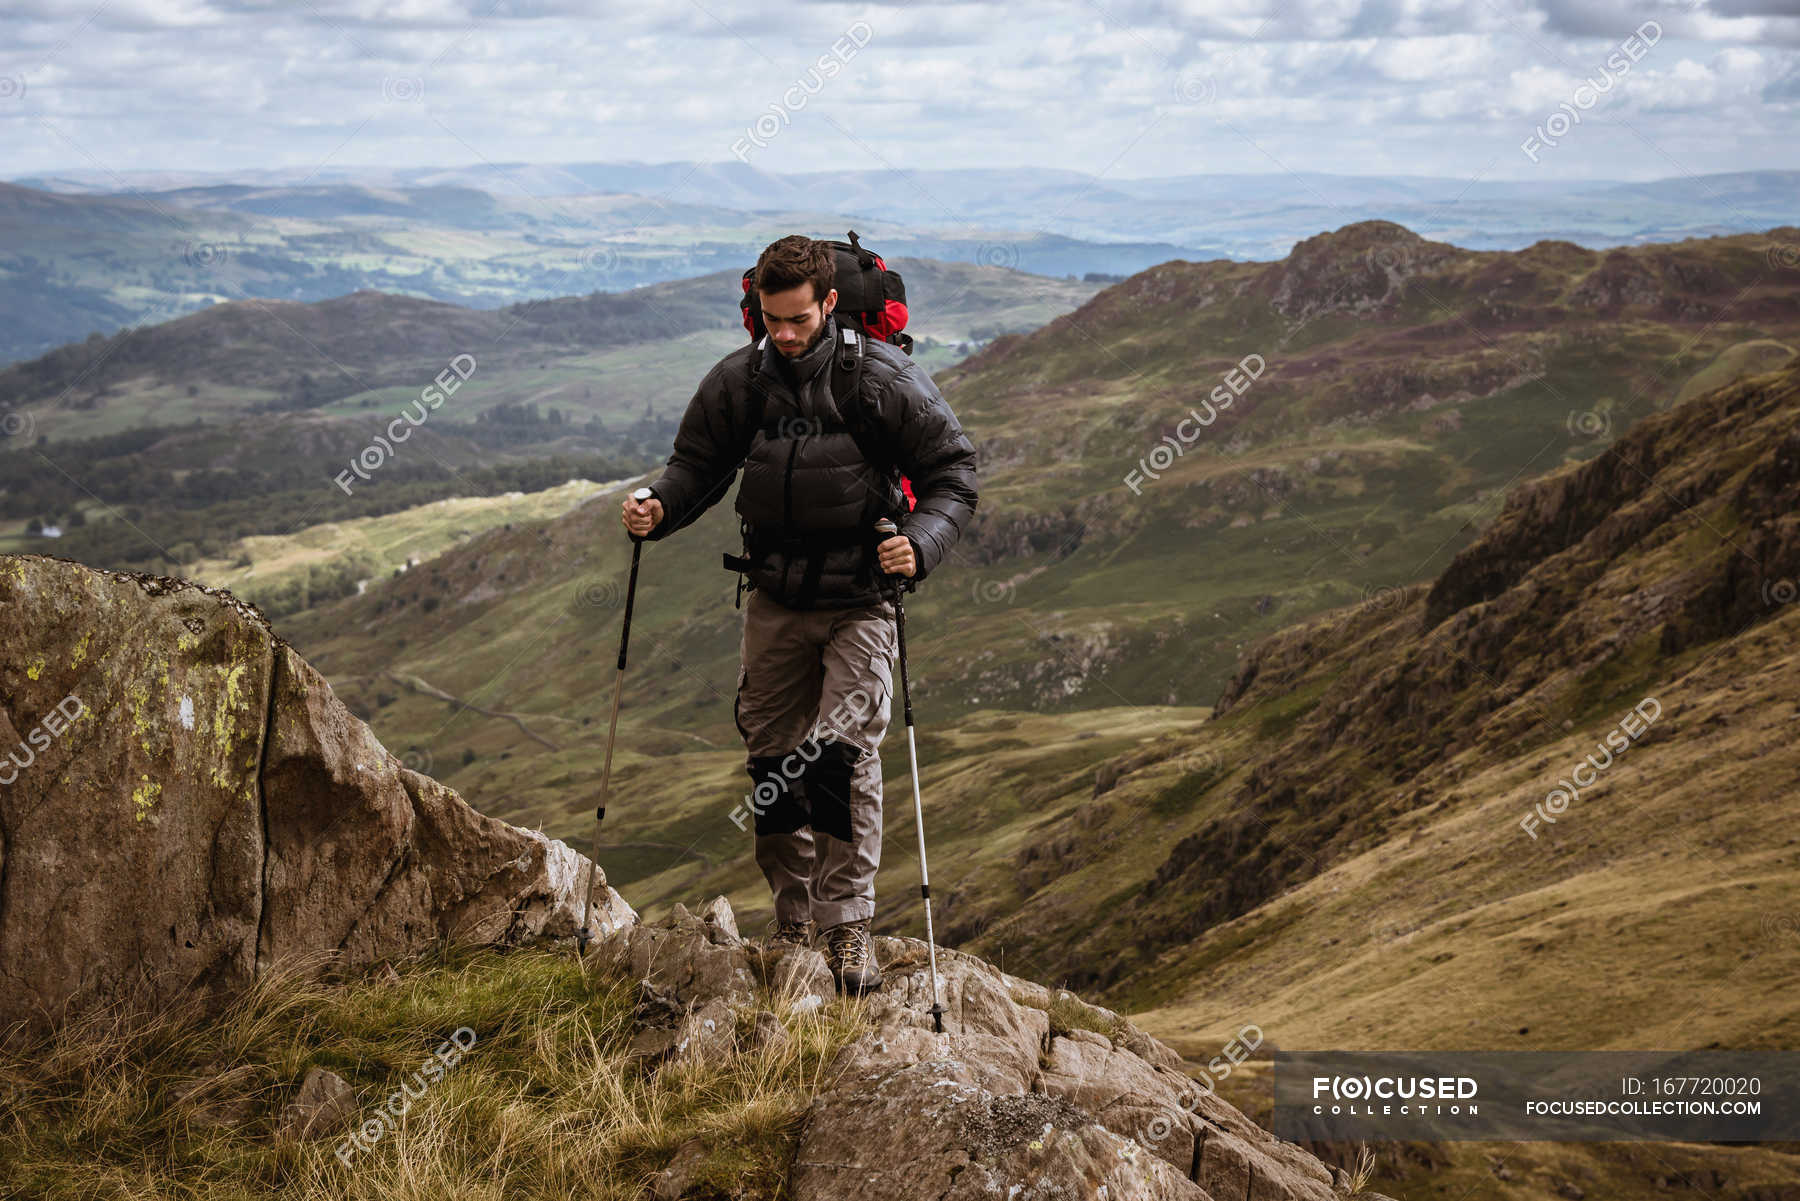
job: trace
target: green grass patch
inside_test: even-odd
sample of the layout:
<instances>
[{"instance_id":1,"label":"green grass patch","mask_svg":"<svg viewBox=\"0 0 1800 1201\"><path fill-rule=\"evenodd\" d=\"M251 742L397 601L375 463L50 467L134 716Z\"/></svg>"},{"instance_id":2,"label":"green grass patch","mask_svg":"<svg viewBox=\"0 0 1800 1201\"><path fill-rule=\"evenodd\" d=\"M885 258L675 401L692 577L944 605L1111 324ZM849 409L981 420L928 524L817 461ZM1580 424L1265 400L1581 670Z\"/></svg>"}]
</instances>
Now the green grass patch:
<instances>
[{"instance_id":1,"label":"green grass patch","mask_svg":"<svg viewBox=\"0 0 1800 1201\"><path fill-rule=\"evenodd\" d=\"M1304 905L1292 904L1274 914L1217 935L1207 934L1196 952L1144 974L1116 999L1118 1006L1126 1012L1143 1012L1175 999L1192 989L1194 981L1206 979L1208 974L1233 956L1256 944L1275 938L1302 918L1308 910Z\"/></svg>"},{"instance_id":2,"label":"green grass patch","mask_svg":"<svg viewBox=\"0 0 1800 1201\"><path fill-rule=\"evenodd\" d=\"M1273 741L1286 736L1302 718L1312 711L1322 695L1342 673L1340 669L1326 676L1263 702L1248 711L1244 718L1256 722L1256 737L1260 740Z\"/></svg>"},{"instance_id":3,"label":"green grass patch","mask_svg":"<svg viewBox=\"0 0 1800 1201\"><path fill-rule=\"evenodd\" d=\"M1562 699L1577 730L1613 724L1629 709L1643 700L1655 681L1668 679L1667 666L1660 653L1660 633L1653 629L1581 675Z\"/></svg>"},{"instance_id":4,"label":"green grass patch","mask_svg":"<svg viewBox=\"0 0 1800 1201\"><path fill-rule=\"evenodd\" d=\"M1227 773L1228 767L1225 763L1209 761L1202 770L1184 774L1173 783L1160 790L1148 803L1148 810L1160 817L1173 817L1189 812Z\"/></svg>"}]
</instances>

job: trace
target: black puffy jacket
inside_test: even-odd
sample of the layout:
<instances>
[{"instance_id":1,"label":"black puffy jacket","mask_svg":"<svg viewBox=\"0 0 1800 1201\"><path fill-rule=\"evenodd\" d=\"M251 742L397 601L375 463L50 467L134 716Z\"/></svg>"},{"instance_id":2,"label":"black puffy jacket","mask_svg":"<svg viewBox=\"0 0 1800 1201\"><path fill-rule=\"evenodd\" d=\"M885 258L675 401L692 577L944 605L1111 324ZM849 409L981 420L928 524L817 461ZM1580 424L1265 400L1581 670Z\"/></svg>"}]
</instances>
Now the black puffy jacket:
<instances>
[{"instance_id":1,"label":"black puffy jacket","mask_svg":"<svg viewBox=\"0 0 1800 1201\"><path fill-rule=\"evenodd\" d=\"M694 522L729 490L740 465L745 473L735 508L750 530L749 581L775 601L796 609L850 608L878 603L882 598L875 572L873 521L890 516L915 547L915 583L927 577L955 543L977 506L976 451L927 373L896 347L865 336L861 397L876 439L911 482L917 505L909 514L897 483L866 463L831 399L831 360L839 347L839 323L829 315L815 346L789 364L766 336L723 357L701 381L684 414L665 471L651 486L665 513L646 540L659 540ZM752 430L749 367L753 353L763 356L757 380L764 393L763 423Z\"/></svg>"}]
</instances>

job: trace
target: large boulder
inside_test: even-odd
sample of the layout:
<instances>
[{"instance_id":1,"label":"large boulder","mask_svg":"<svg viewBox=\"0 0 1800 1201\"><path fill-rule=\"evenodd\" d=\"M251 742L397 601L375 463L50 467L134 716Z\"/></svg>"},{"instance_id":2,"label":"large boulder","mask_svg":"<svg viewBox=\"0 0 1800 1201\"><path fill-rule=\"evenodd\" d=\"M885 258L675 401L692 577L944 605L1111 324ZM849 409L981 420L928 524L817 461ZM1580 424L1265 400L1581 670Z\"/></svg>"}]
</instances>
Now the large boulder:
<instances>
[{"instance_id":1,"label":"large boulder","mask_svg":"<svg viewBox=\"0 0 1800 1201\"><path fill-rule=\"evenodd\" d=\"M188 995L217 1004L278 965L306 972L355 967L424 949L440 940L498 943L572 935L579 927L587 861L560 841L478 814L444 785L402 766L253 607L224 592L169 578L97 570L47 555L0 555L0 1029L10 1038L47 1029L76 1010L129 993L153 1004ZM637 914L597 874L591 927L602 936L635 922Z\"/></svg>"}]
</instances>

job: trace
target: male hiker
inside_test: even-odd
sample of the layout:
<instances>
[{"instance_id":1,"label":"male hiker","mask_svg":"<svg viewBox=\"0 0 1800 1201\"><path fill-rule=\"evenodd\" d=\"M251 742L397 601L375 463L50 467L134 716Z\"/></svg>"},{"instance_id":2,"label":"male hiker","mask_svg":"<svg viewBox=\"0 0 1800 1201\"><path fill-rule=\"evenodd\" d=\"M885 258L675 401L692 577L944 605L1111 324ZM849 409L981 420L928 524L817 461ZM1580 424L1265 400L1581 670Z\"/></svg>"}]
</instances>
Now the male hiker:
<instances>
[{"instance_id":1,"label":"male hiker","mask_svg":"<svg viewBox=\"0 0 1800 1201\"><path fill-rule=\"evenodd\" d=\"M622 521L629 532L655 541L692 523L727 492L741 465L745 474L735 505L744 527L746 555L734 562L749 578L734 717L746 745L756 859L772 890L775 912L771 945L808 945L821 932L838 986L850 994L881 987L869 940L882 833L882 779L878 749L888 726L896 646L894 602L886 598L884 573L921 581L944 559L977 506L975 450L930 378L903 351L832 315L839 299L833 250L827 243L792 234L769 245L759 256L751 282L768 335L720 359L701 382L684 415L665 469L646 501L625 500ZM834 398L832 359L853 349L861 339L861 439L844 423L845 397ZM894 473L870 464L859 445L898 468L910 482L917 503L910 511ZM901 532L882 541L872 527L880 517L893 517Z\"/></svg>"}]
</instances>

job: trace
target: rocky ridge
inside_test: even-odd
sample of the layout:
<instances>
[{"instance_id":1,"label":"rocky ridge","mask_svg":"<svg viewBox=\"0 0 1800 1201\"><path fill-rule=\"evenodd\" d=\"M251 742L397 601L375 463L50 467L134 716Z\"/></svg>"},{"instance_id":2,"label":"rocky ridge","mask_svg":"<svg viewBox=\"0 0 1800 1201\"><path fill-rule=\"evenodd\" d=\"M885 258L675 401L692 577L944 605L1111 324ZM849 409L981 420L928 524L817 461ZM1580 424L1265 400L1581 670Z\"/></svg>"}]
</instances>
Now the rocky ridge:
<instances>
[{"instance_id":1,"label":"rocky ridge","mask_svg":"<svg viewBox=\"0 0 1800 1201\"><path fill-rule=\"evenodd\" d=\"M873 946L886 978L882 989L864 999L870 1028L839 1052L806 1112L789 1181L795 1201L877 1196L894 1201L1106 1199L1322 1201L1350 1196L1347 1178L1295 1144L1277 1139L1189 1077L1179 1054L1112 1011L1001 971L977 957L940 947L937 954L945 1032L933 1031L926 944L915 938L877 936ZM720 895L696 913L681 904L659 921L625 925L588 952L594 970L636 979L639 1024L633 1050L653 1066L695 1058L720 1060L769 1038L786 1038L774 1008L815 1009L834 993L824 956L809 947L769 951L740 937L729 903ZM663 1199L682 1197L690 1157L679 1151L652 1194ZM757 1007L747 1040L735 1036L734 1009Z\"/></svg>"}]
</instances>

